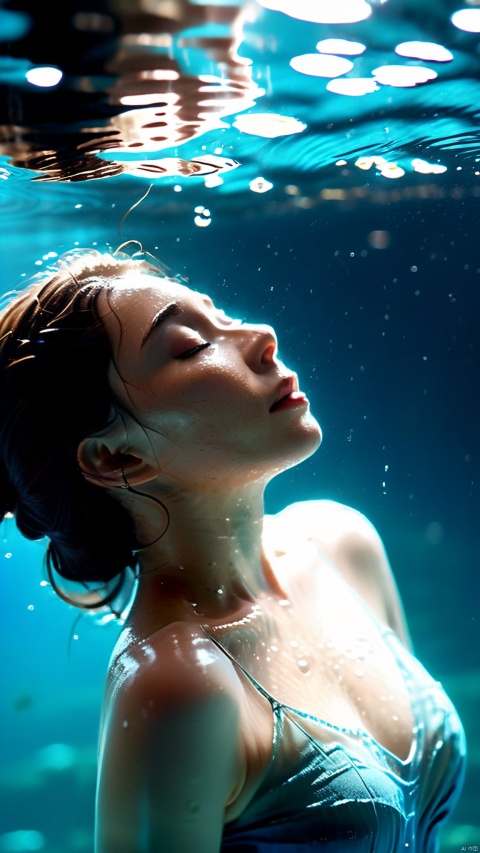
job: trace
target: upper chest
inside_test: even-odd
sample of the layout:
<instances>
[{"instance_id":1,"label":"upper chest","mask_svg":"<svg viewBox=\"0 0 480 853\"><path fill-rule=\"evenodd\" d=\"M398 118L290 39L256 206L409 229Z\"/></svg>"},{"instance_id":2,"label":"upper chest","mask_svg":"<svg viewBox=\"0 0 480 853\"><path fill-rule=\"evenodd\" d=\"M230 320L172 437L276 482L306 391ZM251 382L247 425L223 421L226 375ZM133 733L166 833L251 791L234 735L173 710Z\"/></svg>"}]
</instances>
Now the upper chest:
<instances>
[{"instance_id":1,"label":"upper chest","mask_svg":"<svg viewBox=\"0 0 480 853\"><path fill-rule=\"evenodd\" d=\"M211 634L254 681L278 702L325 723L323 729L312 720L303 721L314 736L326 740L331 739L331 726L364 730L388 750L403 760L408 756L412 745L413 714L411 693L406 684L404 672L382 634L381 626L360 596L322 556L316 548L306 548L296 555L291 553L277 571L283 573L284 588L289 592L284 600L273 599L261 601L248 620L227 629L212 629ZM253 702L259 736L253 747L268 754L270 745L267 733L271 724L271 708L267 700L259 703L257 687L241 672L248 704ZM246 713L246 726L251 727L251 708Z\"/></svg>"}]
</instances>

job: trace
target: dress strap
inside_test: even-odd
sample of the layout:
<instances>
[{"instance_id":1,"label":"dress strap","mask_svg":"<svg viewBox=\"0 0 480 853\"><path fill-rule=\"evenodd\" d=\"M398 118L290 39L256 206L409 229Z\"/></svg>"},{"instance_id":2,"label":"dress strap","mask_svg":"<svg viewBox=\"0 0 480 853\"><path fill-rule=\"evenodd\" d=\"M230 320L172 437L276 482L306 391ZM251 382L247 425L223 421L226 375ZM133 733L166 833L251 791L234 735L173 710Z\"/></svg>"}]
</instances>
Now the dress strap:
<instances>
[{"instance_id":1,"label":"dress strap","mask_svg":"<svg viewBox=\"0 0 480 853\"><path fill-rule=\"evenodd\" d=\"M259 684L256 680L232 655L221 643L210 634L206 630L203 626L200 626L202 630L205 634L230 660L233 664L241 670L241 671L253 685L262 696L268 700L274 710L279 707L280 703Z\"/></svg>"}]
</instances>

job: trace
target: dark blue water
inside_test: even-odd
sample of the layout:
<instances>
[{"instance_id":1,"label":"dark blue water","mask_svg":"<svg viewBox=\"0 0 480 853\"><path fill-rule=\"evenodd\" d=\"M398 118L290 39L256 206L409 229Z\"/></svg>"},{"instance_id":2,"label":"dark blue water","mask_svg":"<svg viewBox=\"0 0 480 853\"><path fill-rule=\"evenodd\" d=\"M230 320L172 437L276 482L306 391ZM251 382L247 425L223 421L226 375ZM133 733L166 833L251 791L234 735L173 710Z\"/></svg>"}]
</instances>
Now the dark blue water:
<instances>
[{"instance_id":1,"label":"dark blue water","mask_svg":"<svg viewBox=\"0 0 480 853\"><path fill-rule=\"evenodd\" d=\"M296 499L329 498L354 506L370 517L384 540L402 596L417 656L449 693L465 725L470 763L461 801L442 833L442 853L480 846L480 744L478 710L480 697L479 526L479 338L480 328L479 175L479 35L456 30L449 18L462 4L401 2L371 3L372 16L358 23L329 25L297 20L281 12L250 5L235 44L236 56L253 60L250 65L230 63L231 21L209 30L209 48L193 27L180 22L173 33L168 55L184 86L178 97L184 114L198 119L175 144L168 133L179 130L169 112L156 147L142 117L137 150L111 102L107 110L105 66L87 69L99 95L92 103L79 96L79 71L63 43L29 41L27 36L5 39L0 74L2 105L0 228L1 291L5 293L48 264L50 251L60 254L76 245L115 248L122 240L135 239L227 309L271 323L278 332L281 358L297 372L325 435L316 456L276 480L267 491L267 511L274 512ZM105 670L119 627L114 623L98 625L58 600L48 586L42 586L44 543L26 543L9 520L0 529L2 689L1 693L0 850L42 850L52 853L92 852L97 728ZM334 37L355 40L367 46L345 79L370 78L375 68L392 63L433 68L439 77L410 89L384 86L364 97L347 97L326 90L327 79L300 74L288 66L292 57L315 52L318 40ZM29 57L32 64L71 64L64 92L33 91L19 78L19 61ZM305 130L273 139L240 131L239 116L283 114L305 125ZM207 75L241 82L243 102L236 90L222 116L220 92L206 93L208 120L199 119L201 98L191 82ZM395 44L414 39L437 43L453 53L451 63L426 62L395 56ZM215 168L208 174L179 174L178 159L194 164L207 156ZM404 173L388 178L380 161L364 170L366 157L382 157ZM154 160L172 173L137 175L142 163ZM436 174L415 171L414 159L447 167ZM25 10L29 4L3 3L0 10ZM125 218L128 211L150 187L147 198ZM79 136L89 143L79 157Z\"/></svg>"}]
</instances>

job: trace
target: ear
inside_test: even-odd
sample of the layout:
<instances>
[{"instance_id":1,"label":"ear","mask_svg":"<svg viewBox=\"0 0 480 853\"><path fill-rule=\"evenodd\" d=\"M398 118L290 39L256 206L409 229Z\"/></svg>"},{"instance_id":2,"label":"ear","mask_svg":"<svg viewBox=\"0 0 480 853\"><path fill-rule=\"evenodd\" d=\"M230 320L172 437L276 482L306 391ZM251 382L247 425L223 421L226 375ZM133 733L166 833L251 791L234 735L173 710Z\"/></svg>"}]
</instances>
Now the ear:
<instances>
[{"instance_id":1,"label":"ear","mask_svg":"<svg viewBox=\"0 0 480 853\"><path fill-rule=\"evenodd\" d=\"M77 461L84 478L89 482L107 488L118 488L127 484L132 486L146 483L156 478L159 472L157 468L148 461L137 455L123 451L121 447L126 445L126 437L123 433L123 441L119 441L120 436L115 435L115 430L111 435L104 434L83 439L78 445L77 454Z\"/></svg>"}]
</instances>

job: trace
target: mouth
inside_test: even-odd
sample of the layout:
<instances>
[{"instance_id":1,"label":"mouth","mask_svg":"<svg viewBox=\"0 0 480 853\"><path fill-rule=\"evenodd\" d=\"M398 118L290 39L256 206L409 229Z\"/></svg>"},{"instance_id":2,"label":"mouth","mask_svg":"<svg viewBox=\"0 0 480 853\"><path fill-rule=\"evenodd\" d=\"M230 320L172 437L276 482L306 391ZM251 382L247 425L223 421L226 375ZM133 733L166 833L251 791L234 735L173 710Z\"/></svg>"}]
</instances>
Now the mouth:
<instances>
[{"instance_id":1,"label":"mouth","mask_svg":"<svg viewBox=\"0 0 480 853\"><path fill-rule=\"evenodd\" d=\"M298 388L298 381L296 375L292 374L282 380L277 390L275 399L269 410L270 412L274 412L278 408L286 401L299 402L305 400L305 396Z\"/></svg>"}]
</instances>

